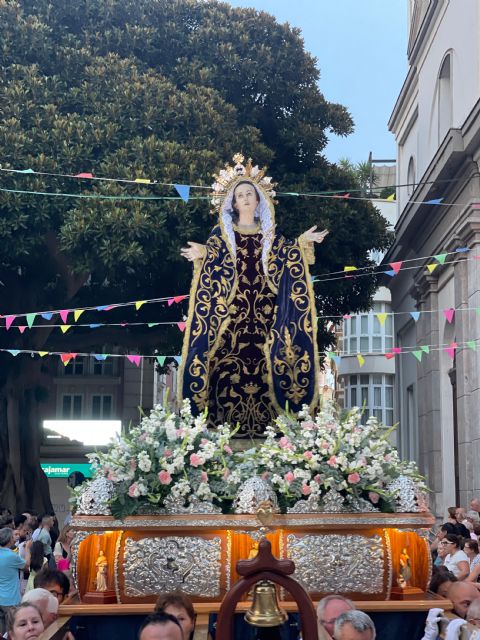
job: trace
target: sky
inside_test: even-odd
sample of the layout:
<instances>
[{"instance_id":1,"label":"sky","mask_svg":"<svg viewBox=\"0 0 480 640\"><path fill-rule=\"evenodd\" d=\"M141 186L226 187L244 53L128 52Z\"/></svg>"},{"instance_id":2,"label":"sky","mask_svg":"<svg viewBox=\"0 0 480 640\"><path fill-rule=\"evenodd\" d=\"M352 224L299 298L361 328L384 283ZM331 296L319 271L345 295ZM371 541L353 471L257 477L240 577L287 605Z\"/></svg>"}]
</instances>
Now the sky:
<instances>
[{"instance_id":1,"label":"sky","mask_svg":"<svg viewBox=\"0 0 480 640\"><path fill-rule=\"evenodd\" d=\"M253 8L266 11L275 16L280 23L286 22L301 29L307 51L317 58L317 65L320 70L320 89L328 101L343 104L350 111L355 123L355 133L345 138L332 135L325 152L326 157L334 162L344 157L354 162L367 161L370 150L374 159L393 159L397 156L394 137L388 130L387 124L407 72L407 59L406 54L408 34L407 15L407 0L227 0L232 6Z\"/></svg>"}]
</instances>

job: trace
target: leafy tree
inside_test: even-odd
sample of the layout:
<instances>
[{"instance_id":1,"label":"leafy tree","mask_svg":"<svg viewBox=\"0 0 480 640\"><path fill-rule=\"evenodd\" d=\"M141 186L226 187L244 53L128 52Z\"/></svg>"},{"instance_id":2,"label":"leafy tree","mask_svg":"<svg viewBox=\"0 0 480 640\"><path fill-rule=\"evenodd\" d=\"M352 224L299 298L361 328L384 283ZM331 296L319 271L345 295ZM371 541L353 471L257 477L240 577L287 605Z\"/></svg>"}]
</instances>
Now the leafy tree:
<instances>
[{"instance_id":1,"label":"leafy tree","mask_svg":"<svg viewBox=\"0 0 480 640\"><path fill-rule=\"evenodd\" d=\"M346 136L354 127L346 108L326 101L318 87L319 73L315 59L305 52L300 33L265 13L235 9L224 3L181 0L0 0L0 156L3 168L32 168L37 172L71 174L88 171L95 175L125 179L148 176L167 183L210 184L212 172L239 150L269 166L283 193L348 189L352 176L321 156L330 132ZM161 185L147 186L2 172L2 189L109 196L113 199L50 197L0 191L0 310L2 314L98 305L103 303L187 293L191 270L179 257L179 248L188 239L204 241L213 222L206 199L178 200L125 200L125 196L172 196L172 189ZM48 384L57 363L52 360L0 354L0 503L16 508L50 508L47 483L39 467L39 421ZM279 196L278 223L287 236L294 236L316 223L332 230L320 251L315 274L341 270L344 264L369 265L368 251L387 246L385 221L368 202ZM0 348L71 351L154 350L178 354L181 336L176 328L71 330L63 336L57 328L32 329L21 334L14 329L0 332ZM337 315L367 307L376 285L374 277L355 280L329 280L316 286L321 315ZM144 321L178 319L178 309L157 309L144 306L136 317ZM109 319L128 322L127 310L114 310ZM320 344L323 348L332 338L321 332Z\"/></svg>"}]
</instances>

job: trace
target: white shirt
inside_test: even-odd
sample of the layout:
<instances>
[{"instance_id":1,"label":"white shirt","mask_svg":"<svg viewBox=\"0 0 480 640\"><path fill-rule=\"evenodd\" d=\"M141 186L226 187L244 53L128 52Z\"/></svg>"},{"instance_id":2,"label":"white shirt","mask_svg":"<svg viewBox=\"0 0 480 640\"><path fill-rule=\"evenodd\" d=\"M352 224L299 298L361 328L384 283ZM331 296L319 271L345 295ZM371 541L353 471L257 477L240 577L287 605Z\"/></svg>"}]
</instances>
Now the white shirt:
<instances>
[{"instance_id":1,"label":"white shirt","mask_svg":"<svg viewBox=\"0 0 480 640\"><path fill-rule=\"evenodd\" d=\"M466 561L469 565L469 559L465 552L461 550L456 551L453 555L449 554L445 557L444 564L447 568L449 570L457 577L461 572L458 567L458 563L462 561Z\"/></svg>"}]
</instances>

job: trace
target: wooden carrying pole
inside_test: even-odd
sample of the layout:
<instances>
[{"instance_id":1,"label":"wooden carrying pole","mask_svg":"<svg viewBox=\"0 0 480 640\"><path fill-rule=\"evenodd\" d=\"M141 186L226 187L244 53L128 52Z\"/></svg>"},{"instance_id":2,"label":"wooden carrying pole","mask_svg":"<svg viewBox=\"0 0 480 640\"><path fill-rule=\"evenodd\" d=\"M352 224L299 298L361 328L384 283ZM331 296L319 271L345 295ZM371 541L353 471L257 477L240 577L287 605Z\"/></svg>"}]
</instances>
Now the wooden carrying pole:
<instances>
[{"instance_id":1,"label":"wooden carrying pole","mask_svg":"<svg viewBox=\"0 0 480 640\"><path fill-rule=\"evenodd\" d=\"M234 640L234 616L237 604L245 593L249 591L256 583L262 580L268 580L283 587L291 594L297 605L301 616L302 636L311 640L318 640L318 632L316 614L313 604L308 594L299 583L289 576L295 571L295 564L290 560L279 560L272 555L271 543L264 537L260 542L257 556L250 560L241 560L237 562L237 573L242 576L228 592L225 596L221 604L218 617L216 636L222 640Z\"/></svg>"}]
</instances>

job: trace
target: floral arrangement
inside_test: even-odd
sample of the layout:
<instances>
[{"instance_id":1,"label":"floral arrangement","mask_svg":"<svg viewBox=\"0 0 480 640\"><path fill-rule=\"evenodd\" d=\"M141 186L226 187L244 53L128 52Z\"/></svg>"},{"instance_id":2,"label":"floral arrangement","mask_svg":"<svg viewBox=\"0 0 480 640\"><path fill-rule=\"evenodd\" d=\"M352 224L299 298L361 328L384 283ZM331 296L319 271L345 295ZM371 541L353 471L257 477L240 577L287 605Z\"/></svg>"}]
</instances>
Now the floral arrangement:
<instances>
[{"instance_id":1,"label":"floral arrangement","mask_svg":"<svg viewBox=\"0 0 480 640\"><path fill-rule=\"evenodd\" d=\"M265 439L257 442L257 446L244 451L234 451L232 440L236 430L222 424L214 430L207 428L207 415L192 417L189 400L185 400L179 414L159 405L125 436L114 441L107 452L90 454L96 478L105 477L113 483L112 514L118 517L167 508L170 501L187 507L195 502L210 503L228 514L240 485L249 478L260 476L271 483L283 512L302 499L320 500L333 490L343 496L346 504L353 498L365 500L382 511L392 511L395 495L388 490L389 483L401 476L412 477L421 491L427 489L414 463L402 461L388 439L391 432L373 417L361 424L362 412L357 407L342 415L332 403L326 403L315 417L310 416L306 407L296 418L287 414L278 417L274 425L268 428Z\"/></svg>"}]
</instances>

